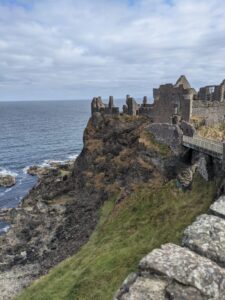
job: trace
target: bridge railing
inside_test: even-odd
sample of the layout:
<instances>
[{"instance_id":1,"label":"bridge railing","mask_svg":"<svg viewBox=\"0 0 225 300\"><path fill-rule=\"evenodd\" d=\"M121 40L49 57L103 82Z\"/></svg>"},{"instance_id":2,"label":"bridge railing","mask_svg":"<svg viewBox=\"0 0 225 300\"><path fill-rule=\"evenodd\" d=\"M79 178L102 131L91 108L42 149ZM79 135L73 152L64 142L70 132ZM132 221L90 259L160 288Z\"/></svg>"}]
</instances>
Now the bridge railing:
<instances>
[{"instance_id":1,"label":"bridge railing","mask_svg":"<svg viewBox=\"0 0 225 300\"><path fill-rule=\"evenodd\" d=\"M187 144L188 145L197 147L203 150L205 149L206 150L217 154L223 156L223 143L221 142L215 141L208 139L202 138L197 136L191 137L183 135L183 144Z\"/></svg>"}]
</instances>

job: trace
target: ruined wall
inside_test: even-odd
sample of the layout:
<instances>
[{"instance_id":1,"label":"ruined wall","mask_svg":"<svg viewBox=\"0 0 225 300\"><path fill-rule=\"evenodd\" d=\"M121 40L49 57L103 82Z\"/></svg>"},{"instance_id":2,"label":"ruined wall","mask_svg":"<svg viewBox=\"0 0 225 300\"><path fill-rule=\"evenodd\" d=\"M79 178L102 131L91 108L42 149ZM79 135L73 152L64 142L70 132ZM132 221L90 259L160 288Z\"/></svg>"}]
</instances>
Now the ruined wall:
<instances>
[{"instance_id":1,"label":"ruined wall","mask_svg":"<svg viewBox=\"0 0 225 300\"><path fill-rule=\"evenodd\" d=\"M223 80L223 81L220 85L216 85L201 87L198 93L198 97L197 98L198 100L211 101L216 101L221 102L225 101L225 80Z\"/></svg>"},{"instance_id":2,"label":"ruined wall","mask_svg":"<svg viewBox=\"0 0 225 300\"><path fill-rule=\"evenodd\" d=\"M127 96L126 105L127 103L127 111L129 115L137 116L136 115L138 114L139 106L135 100L134 98Z\"/></svg>"},{"instance_id":3,"label":"ruined wall","mask_svg":"<svg viewBox=\"0 0 225 300\"><path fill-rule=\"evenodd\" d=\"M92 115L97 112L107 114L114 115L118 115L119 113L119 107L115 107L114 104L114 100L112 96L110 96L109 99L109 103L107 104L103 103L101 97L94 97L91 103L91 109Z\"/></svg>"},{"instance_id":4,"label":"ruined wall","mask_svg":"<svg viewBox=\"0 0 225 300\"><path fill-rule=\"evenodd\" d=\"M215 101L211 102L207 101L203 101L197 100L199 101L193 101L192 110L192 116L195 117L201 117L205 119L207 125L212 125L223 122L225 121L225 102L219 102Z\"/></svg>"},{"instance_id":5,"label":"ruined wall","mask_svg":"<svg viewBox=\"0 0 225 300\"><path fill-rule=\"evenodd\" d=\"M165 85L161 85L159 89L158 90L154 89L154 94L155 98L153 110L154 114L154 122L157 123L171 123L172 116L175 114L179 114L183 120L188 121L190 120L191 110L191 99L187 97L189 95L185 95L185 91L182 87L176 88L171 84L167 84Z\"/></svg>"}]
</instances>

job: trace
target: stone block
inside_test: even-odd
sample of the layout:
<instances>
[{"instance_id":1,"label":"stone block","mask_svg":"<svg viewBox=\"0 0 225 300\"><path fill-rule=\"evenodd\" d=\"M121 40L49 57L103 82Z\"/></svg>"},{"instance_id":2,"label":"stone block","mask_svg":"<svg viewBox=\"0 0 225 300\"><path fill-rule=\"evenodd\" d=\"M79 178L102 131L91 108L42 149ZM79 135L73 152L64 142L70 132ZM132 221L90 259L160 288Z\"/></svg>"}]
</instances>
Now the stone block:
<instances>
[{"instance_id":1,"label":"stone block","mask_svg":"<svg viewBox=\"0 0 225 300\"><path fill-rule=\"evenodd\" d=\"M225 267L225 220L222 219L216 216L204 214L198 217L196 221L185 230L182 242L183 245L198 253L203 256L207 257Z\"/></svg>"},{"instance_id":2,"label":"stone block","mask_svg":"<svg viewBox=\"0 0 225 300\"><path fill-rule=\"evenodd\" d=\"M225 299L225 270L220 267L215 263L206 258L199 255L186 248L184 248L174 244L165 244L159 249L154 250L144 258L141 261L139 265L141 271L158 274L166 276L170 279L175 280L181 284L193 287L197 289L205 296L217 299Z\"/></svg>"}]
</instances>

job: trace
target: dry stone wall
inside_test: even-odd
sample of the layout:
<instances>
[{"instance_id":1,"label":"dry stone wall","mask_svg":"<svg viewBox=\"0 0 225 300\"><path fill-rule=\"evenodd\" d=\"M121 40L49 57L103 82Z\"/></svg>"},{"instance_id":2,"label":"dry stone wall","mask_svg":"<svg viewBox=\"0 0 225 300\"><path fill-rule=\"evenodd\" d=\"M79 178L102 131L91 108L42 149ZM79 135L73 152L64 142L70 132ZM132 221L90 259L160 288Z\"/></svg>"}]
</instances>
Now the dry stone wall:
<instances>
[{"instance_id":1,"label":"dry stone wall","mask_svg":"<svg viewBox=\"0 0 225 300\"><path fill-rule=\"evenodd\" d=\"M193 101L192 112L192 116L195 117L193 116L204 118L207 125L211 125L223 122L225 121L225 102L216 102L202 101L198 100L200 101Z\"/></svg>"},{"instance_id":2,"label":"dry stone wall","mask_svg":"<svg viewBox=\"0 0 225 300\"><path fill-rule=\"evenodd\" d=\"M160 249L155 249L140 261L138 272L130 275L125 281L115 296L115 300L138 300L142 299L149 300L225 300L225 202L225 196L221 196L210 208L209 212L198 217L196 221L185 230L181 246L169 243L169 244L162 245Z\"/></svg>"}]
</instances>

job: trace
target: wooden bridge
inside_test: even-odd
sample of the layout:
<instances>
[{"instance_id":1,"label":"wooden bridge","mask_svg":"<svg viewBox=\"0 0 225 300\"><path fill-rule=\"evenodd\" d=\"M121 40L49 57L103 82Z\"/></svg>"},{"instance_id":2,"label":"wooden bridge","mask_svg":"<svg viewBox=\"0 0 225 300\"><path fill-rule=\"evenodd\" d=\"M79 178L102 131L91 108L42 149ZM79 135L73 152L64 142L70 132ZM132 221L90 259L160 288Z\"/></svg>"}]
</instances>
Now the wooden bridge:
<instances>
[{"instance_id":1,"label":"wooden bridge","mask_svg":"<svg viewBox=\"0 0 225 300\"><path fill-rule=\"evenodd\" d=\"M223 161L224 163L225 159L225 143L224 143L217 141L204 138L197 136L196 136L191 137L183 135L183 140L182 142L183 146L202 152L211 156L219 159Z\"/></svg>"}]
</instances>

